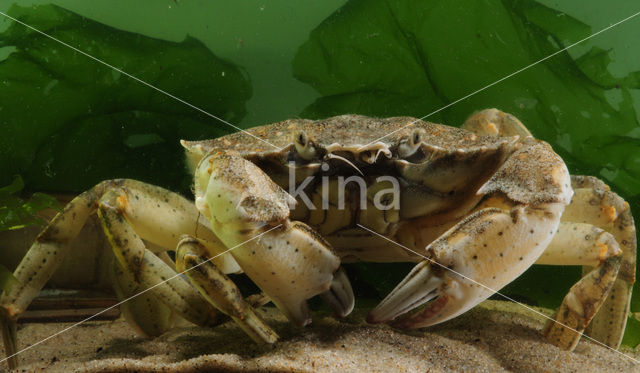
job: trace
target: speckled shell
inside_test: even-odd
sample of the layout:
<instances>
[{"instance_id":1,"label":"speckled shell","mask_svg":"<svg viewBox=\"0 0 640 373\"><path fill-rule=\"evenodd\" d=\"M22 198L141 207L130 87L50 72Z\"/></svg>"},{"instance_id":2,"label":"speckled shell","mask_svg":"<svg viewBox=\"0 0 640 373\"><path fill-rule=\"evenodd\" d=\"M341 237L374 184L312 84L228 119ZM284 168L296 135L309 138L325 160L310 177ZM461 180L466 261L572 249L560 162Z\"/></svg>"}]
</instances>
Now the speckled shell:
<instances>
[{"instance_id":1,"label":"speckled shell","mask_svg":"<svg viewBox=\"0 0 640 373\"><path fill-rule=\"evenodd\" d=\"M398 147L417 130L423 131L421 138L421 148L426 157L420 161L420 166L425 169L439 161L450 162L460 162L471 161L479 156L498 153L511 154L493 176L478 192L484 194L502 192L518 203L569 202L572 194L567 170L563 161L546 143L532 138L522 139L517 137L480 136L463 129L427 122L410 117L375 118L358 115L343 115L320 120L292 119L239 132L215 139L200 141L182 141L193 161L212 151L220 151L241 156L253 161L263 158L279 159L284 162L288 153L295 148L294 139L303 131L322 153L351 153L354 159L368 158L367 163L374 163L381 152L388 158L393 159L404 174L414 164L398 157ZM363 153L376 155L363 157Z\"/></svg>"},{"instance_id":2,"label":"speckled shell","mask_svg":"<svg viewBox=\"0 0 640 373\"><path fill-rule=\"evenodd\" d=\"M470 132L449 126L426 122L410 117L374 118L358 115L343 115L320 120L292 119L272 124L251 128L246 131L255 138L243 132L239 132L215 139L195 142L184 142L188 145L200 144L205 152L215 149L233 151L243 155L255 153L266 155L280 152L293 146L295 136L304 131L317 147L330 151L355 149L373 142L370 147L378 149L382 143L391 150L418 129L425 129L426 135L422 138L425 144L450 152L462 150L479 151L484 148L494 148L513 139L488 136L478 136Z\"/></svg>"}]
</instances>

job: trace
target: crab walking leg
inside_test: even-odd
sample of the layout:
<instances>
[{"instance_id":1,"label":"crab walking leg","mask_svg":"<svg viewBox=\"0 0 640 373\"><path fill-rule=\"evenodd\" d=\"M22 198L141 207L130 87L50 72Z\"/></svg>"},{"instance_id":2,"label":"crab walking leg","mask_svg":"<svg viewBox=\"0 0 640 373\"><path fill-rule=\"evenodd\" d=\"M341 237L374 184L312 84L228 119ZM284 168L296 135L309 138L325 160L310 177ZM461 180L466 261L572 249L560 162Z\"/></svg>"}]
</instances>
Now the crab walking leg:
<instances>
[{"instance_id":1,"label":"crab walking leg","mask_svg":"<svg viewBox=\"0 0 640 373\"><path fill-rule=\"evenodd\" d=\"M292 322L301 326L308 324L311 320L306 300L318 294L325 293L324 297L330 299L329 305L333 307L336 314L343 315L348 314L353 306L353 294L347 278L339 271L340 260L332 251L331 246L318 234L305 224L289 220L290 207L295 204L295 200L274 182L256 165L238 156L214 152L202 159L195 171L196 207L209 219L213 231L227 247L233 247L272 227L279 227L262 235L260 239L251 241L234 249L231 253L242 269Z\"/></svg>"},{"instance_id":2,"label":"crab walking leg","mask_svg":"<svg viewBox=\"0 0 640 373\"><path fill-rule=\"evenodd\" d=\"M101 182L91 189L77 196L58 213L40 234L14 272L19 282L7 293L3 294L0 304L6 311L8 317L15 317L24 311L59 266L68 251L70 242L77 236L90 214L96 211L99 200L109 191L119 190L112 198L120 198L111 204L117 205L120 213L124 213L132 222L140 236L165 248L175 248L181 235L187 233L192 233L197 229L198 213L192 203L180 196L164 189L133 180L118 179ZM237 265L229 255L225 254L217 258L220 265L230 272L239 271ZM198 236L223 246L208 228L199 223ZM140 260L142 251L139 251L135 260Z\"/></svg>"},{"instance_id":3,"label":"crab walking leg","mask_svg":"<svg viewBox=\"0 0 640 373\"><path fill-rule=\"evenodd\" d=\"M135 281L130 273L120 267L113 256L113 277L112 282L119 300L129 299L119 306L127 322L135 328L139 334L146 337L161 335L173 326L178 315L156 296L149 292L144 292L145 288ZM256 309L271 301L262 294L254 294L246 298L246 303ZM216 245L204 240L198 241L207 248L209 257L216 256L233 260L230 256L220 256L220 248ZM222 267L229 273L234 273L238 263L222 260ZM158 256L172 268L177 267L167 255L165 250ZM219 315L215 321L222 323L229 320L225 315ZM184 271L185 267L179 267L178 272Z\"/></svg>"},{"instance_id":4,"label":"crab walking leg","mask_svg":"<svg viewBox=\"0 0 640 373\"><path fill-rule=\"evenodd\" d=\"M268 326L264 323L249 304L244 300L240 291L232 281L210 261L206 260L210 255L205 243L192 237L184 237L179 244L176 257L176 266L178 271L185 272L186 275L206 300L231 318L258 344L269 343L275 343L279 336Z\"/></svg>"},{"instance_id":5,"label":"crab walking leg","mask_svg":"<svg viewBox=\"0 0 640 373\"><path fill-rule=\"evenodd\" d=\"M605 300L616 279L620 267L622 252L615 238L609 233L597 227L588 224L567 222L562 222L555 236L543 254L536 263L543 264L573 265L578 264L595 267L582 278L569 290L556 314L555 321L549 321L543 333L550 342L564 349L573 350L577 344L582 333Z\"/></svg>"},{"instance_id":6,"label":"crab walking leg","mask_svg":"<svg viewBox=\"0 0 640 373\"><path fill-rule=\"evenodd\" d=\"M118 263L114 261L112 265L112 284L117 296L120 301L133 297L133 298L120 305L120 309L128 323L135 328L138 334L144 337L157 336L162 334L173 326L173 311L150 292L143 292L145 289L138 283L133 278L129 272L121 268ZM132 297L137 294L140 296Z\"/></svg>"},{"instance_id":7,"label":"crab walking leg","mask_svg":"<svg viewBox=\"0 0 640 373\"><path fill-rule=\"evenodd\" d=\"M198 222L199 213L191 203L179 195L163 189L132 180L118 179L103 182L76 197L56 216L38 237L14 273L19 282L9 293L3 295L1 302L3 309L0 315L4 330L6 350L9 354L16 350L16 339L13 330L16 317L23 312L58 267L67 253L70 243L78 234L90 214L94 212L100 201L103 209L111 205L114 213L112 226L116 227L126 223L126 233L134 238L132 244L138 248L130 252L127 259L132 261L120 267L129 271L134 281L140 280L138 271L141 265L158 262L156 270L163 273L162 277L168 278L175 275L175 271L152 253L147 254L139 236L159 245L154 247L175 248L180 235L197 230L200 235L222 245L207 227ZM209 318L216 313L186 281L178 279L182 284L177 286L187 291L185 299L194 303L181 300L178 309L191 315L190 320L207 324L216 322ZM237 264L229 255L223 255L216 259L230 272L239 270ZM122 253L125 248L117 246L114 252L122 258L121 263L127 263ZM149 318L160 317L162 311L158 309L158 315L148 314L137 318L145 317ZM121 284L116 284L116 291L123 290L130 286ZM162 300L179 298L179 294L168 294L172 297L161 297ZM139 237L134 232L127 219L132 220ZM151 335L158 331L152 328L144 332ZM150 292L162 293L162 285ZM145 307L152 312L157 312L155 307ZM127 243L128 235L118 243ZM193 307L202 309L193 311ZM148 271L142 273L148 275Z\"/></svg>"},{"instance_id":8,"label":"crab walking leg","mask_svg":"<svg viewBox=\"0 0 640 373\"><path fill-rule=\"evenodd\" d=\"M524 138L532 136L526 127L514 116L496 109L485 109L469 117L461 127L462 128L473 132L480 135L501 136L507 137L510 136L518 136Z\"/></svg>"},{"instance_id":9,"label":"crab walking leg","mask_svg":"<svg viewBox=\"0 0 640 373\"><path fill-rule=\"evenodd\" d=\"M114 188L106 192L99 202L98 213L104 230L111 244L120 268L127 272L142 289L152 288L149 292L186 319L198 325L215 325L219 323L216 311L207 303L189 283L179 276L176 276L176 272L160 258L146 248L141 238L128 220L124 209L134 209L140 217L149 206L129 200L125 191ZM151 331L145 331L148 335Z\"/></svg>"},{"instance_id":10,"label":"crab walking leg","mask_svg":"<svg viewBox=\"0 0 640 373\"><path fill-rule=\"evenodd\" d=\"M552 238L558 226L563 206L560 202L528 207L517 205L510 210L501 208L482 208L457 224L425 248L431 260L419 263L401 283L368 315L367 322L386 322L421 305L430 300L435 299L426 308L411 315L401 317L391 325L401 328L417 328L431 325L448 320L470 309L516 278L535 262Z\"/></svg>"},{"instance_id":11,"label":"crab walking leg","mask_svg":"<svg viewBox=\"0 0 640 373\"><path fill-rule=\"evenodd\" d=\"M59 212L39 235L15 270L14 275L18 281L9 291L3 294L0 300L0 320L3 330L3 339L6 355L11 356L17 352L17 340L15 331L17 318L28 306L62 262L69 249L69 244L78 234L89 216L95 209L96 202L111 182L102 182L91 189L77 196ZM16 357L11 357L8 361L10 367L16 367Z\"/></svg>"},{"instance_id":12,"label":"crab walking leg","mask_svg":"<svg viewBox=\"0 0 640 373\"><path fill-rule=\"evenodd\" d=\"M79 195L66 205L64 209L54 217L47 227L38 235L27 253L13 273L19 282L7 292L3 294L0 302L10 317L16 317L23 312L60 265L69 248L69 244L78 234L91 213L95 210L95 204L109 184L104 182Z\"/></svg>"},{"instance_id":13,"label":"crab walking leg","mask_svg":"<svg viewBox=\"0 0 640 373\"><path fill-rule=\"evenodd\" d=\"M561 220L590 224L605 230L612 234L622 251L622 260L618 276L606 300L585 331L590 336L615 349L620 345L626 325L631 297L632 288L635 281L636 263L636 234L634 222L628 203L609 189L606 184L594 177L584 176L572 176L572 183L575 193L570 205L566 208ZM586 274L593 269L585 266L582 274Z\"/></svg>"},{"instance_id":14,"label":"crab walking leg","mask_svg":"<svg viewBox=\"0 0 640 373\"><path fill-rule=\"evenodd\" d=\"M110 189L102 199L116 205L118 211L122 212L128 222L132 222L137 234L146 240L144 247L154 253L172 269L176 269L174 264L167 254L167 250L177 248L176 238L187 231L196 232L210 243L218 266L228 273L239 272L239 267L230 255L223 254L224 247L208 228L193 204L177 194L158 187L131 180L124 180L119 187ZM158 336L170 328L178 315L168 306L163 303L164 299L153 294L153 290L131 298L147 289L137 281L127 267L114 263L112 284L120 300L130 299L120 307L129 324L134 326L142 336ZM224 321L221 316L204 322L211 324ZM196 306L201 307L203 302L197 300ZM199 217L201 221L195 227Z\"/></svg>"},{"instance_id":15,"label":"crab walking leg","mask_svg":"<svg viewBox=\"0 0 640 373\"><path fill-rule=\"evenodd\" d=\"M549 245L534 264L559 265L581 265L595 267L612 257L618 257L622 255L622 251L619 246L613 235L601 228L588 224L562 221L559 226L557 232Z\"/></svg>"},{"instance_id":16,"label":"crab walking leg","mask_svg":"<svg viewBox=\"0 0 640 373\"><path fill-rule=\"evenodd\" d=\"M230 254L223 252L227 249L222 242L210 230L208 221L203 218L192 202L177 194L159 187L133 180L123 180L117 188L110 188L112 196L103 198L110 206L114 207L123 215L133 228L138 236L152 244L144 246L158 255L167 250L175 250L182 235L187 234L193 235L210 243L216 249L214 263L226 273L235 273L241 271ZM134 255L140 256L141 251Z\"/></svg>"}]
</instances>

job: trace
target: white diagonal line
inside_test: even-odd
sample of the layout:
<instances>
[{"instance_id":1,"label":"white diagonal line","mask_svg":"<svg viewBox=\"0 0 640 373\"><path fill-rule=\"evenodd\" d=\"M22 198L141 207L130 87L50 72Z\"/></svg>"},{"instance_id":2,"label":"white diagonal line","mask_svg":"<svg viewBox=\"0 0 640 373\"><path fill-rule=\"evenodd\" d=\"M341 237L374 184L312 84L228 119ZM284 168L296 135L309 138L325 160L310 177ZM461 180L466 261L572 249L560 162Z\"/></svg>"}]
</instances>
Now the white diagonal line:
<instances>
[{"instance_id":1,"label":"white diagonal line","mask_svg":"<svg viewBox=\"0 0 640 373\"><path fill-rule=\"evenodd\" d=\"M225 251L210 258L196 265L181 272L177 273L173 276L154 285L119 302L109 307L70 326L18 351L13 354L2 359L0 363L4 362L13 357L19 354L45 342L48 340L53 338L90 320L106 312L159 286L181 275L206 263L244 244L260 237L267 233L280 227L282 224L277 225L245 241L230 248Z\"/></svg>"},{"instance_id":2,"label":"white diagonal line","mask_svg":"<svg viewBox=\"0 0 640 373\"><path fill-rule=\"evenodd\" d=\"M497 291L465 275L435 261L409 248L358 223L357 226L386 240L406 250L423 258L431 263L451 272L488 290L495 294L497 294L508 300L513 302L543 317L564 327L575 332L583 337L588 339L631 360L636 364L640 364L640 360L634 358L608 346L601 342L596 340L593 338L580 332L575 329L560 322L540 312Z\"/></svg>"},{"instance_id":3,"label":"white diagonal line","mask_svg":"<svg viewBox=\"0 0 640 373\"><path fill-rule=\"evenodd\" d=\"M237 126L186 101L172 94L134 76L106 62L83 51L42 31L39 30L5 13L0 11L0 14L38 33L63 45L83 55L120 73L138 82L163 94L208 116L224 123L231 127L252 137L277 149L281 149L265 140L252 134L245 130Z\"/></svg>"},{"instance_id":4,"label":"white diagonal line","mask_svg":"<svg viewBox=\"0 0 640 373\"><path fill-rule=\"evenodd\" d=\"M509 74L501 78L496 81L485 86L444 106L422 117L412 121L404 126L389 133L363 146L366 147L381 140L418 122L439 112L448 108L497 84L536 65L565 51L612 28L617 26L639 15L640 11L630 16L623 19L601 30L578 41L543 58L532 63Z\"/></svg>"}]
</instances>

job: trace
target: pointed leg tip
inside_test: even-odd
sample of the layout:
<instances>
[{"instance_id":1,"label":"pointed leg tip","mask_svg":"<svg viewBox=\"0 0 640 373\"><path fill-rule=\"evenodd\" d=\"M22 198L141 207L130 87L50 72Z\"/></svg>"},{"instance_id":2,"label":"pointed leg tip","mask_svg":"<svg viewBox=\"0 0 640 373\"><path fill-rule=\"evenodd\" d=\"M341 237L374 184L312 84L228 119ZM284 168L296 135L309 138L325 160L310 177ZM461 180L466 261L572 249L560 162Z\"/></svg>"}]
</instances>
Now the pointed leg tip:
<instances>
[{"instance_id":1,"label":"pointed leg tip","mask_svg":"<svg viewBox=\"0 0 640 373\"><path fill-rule=\"evenodd\" d=\"M17 351L17 318L11 315L7 309L0 307L0 326L2 334L3 343L5 348L5 353L7 357L7 363L10 369L15 369L17 366L17 358L15 355Z\"/></svg>"},{"instance_id":2,"label":"pointed leg tip","mask_svg":"<svg viewBox=\"0 0 640 373\"><path fill-rule=\"evenodd\" d=\"M271 297L272 301L276 306L287 318L291 323L297 327L301 328L311 324L312 320L312 315L306 301L299 302L298 300L289 301L284 301L277 298Z\"/></svg>"}]
</instances>

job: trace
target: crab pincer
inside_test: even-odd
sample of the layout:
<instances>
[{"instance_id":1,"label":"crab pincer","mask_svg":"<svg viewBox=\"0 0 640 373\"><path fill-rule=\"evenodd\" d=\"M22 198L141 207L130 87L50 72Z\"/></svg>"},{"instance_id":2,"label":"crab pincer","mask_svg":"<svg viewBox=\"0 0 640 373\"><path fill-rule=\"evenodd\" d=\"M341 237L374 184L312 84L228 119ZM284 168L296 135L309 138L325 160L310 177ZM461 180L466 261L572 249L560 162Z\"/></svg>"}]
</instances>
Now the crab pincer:
<instances>
[{"instance_id":1,"label":"crab pincer","mask_svg":"<svg viewBox=\"0 0 640 373\"><path fill-rule=\"evenodd\" d=\"M349 281L340 266L340 258L334 254L330 244L310 227L302 222L289 220L289 209L295 204L295 200L273 181L258 167L245 159L230 154L213 153L201 160L195 174L196 186L196 206L209 220L213 231L227 247L234 248L230 253L246 273L287 317L294 324L304 326L311 322L311 315L305 300L320 294L340 317L347 315L353 308L354 298ZM263 232L259 239L250 239Z\"/></svg>"},{"instance_id":2,"label":"crab pincer","mask_svg":"<svg viewBox=\"0 0 640 373\"><path fill-rule=\"evenodd\" d=\"M391 323L396 328L416 328L429 326L448 320L465 312L490 296L525 271L538 257L551 240L558 226L561 212L561 204L550 204L546 208L532 209L517 206L509 210L492 207L482 208L459 223L427 247L427 259L416 265L406 278L368 316L368 322L382 322L391 320L431 300L425 308L413 314L402 316ZM495 204L495 200L488 200L488 204Z\"/></svg>"},{"instance_id":3,"label":"crab pincer","mask_svg":"<svg viewBox=\"0 0 640 373\"><path fill-rule=\"evenodd\" d=\"M409 316L402 316L390 324L399 328L419 328L446 321L463 313L487 298L517 277L536 261L550 243L558 229L564 207L570 202L572 194L569 175L563 162L544 144L529 139L522 142L516 151L509 156L497 171L477 192L483 199L466 218L460 221L427 246L423 256L426 260L418 264L400 284L369 315L368 322L382 322L389 321L431 300L425 308ZM549 169L539 175L534 164L545 164Z\"/></svg>"}]
</instances>

